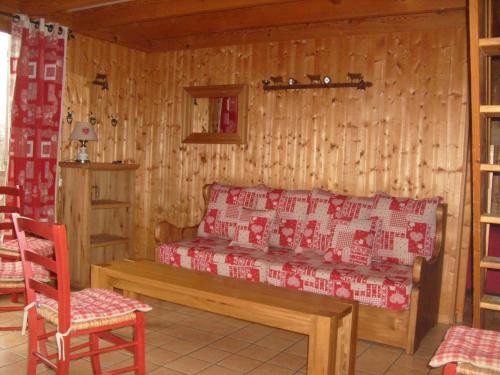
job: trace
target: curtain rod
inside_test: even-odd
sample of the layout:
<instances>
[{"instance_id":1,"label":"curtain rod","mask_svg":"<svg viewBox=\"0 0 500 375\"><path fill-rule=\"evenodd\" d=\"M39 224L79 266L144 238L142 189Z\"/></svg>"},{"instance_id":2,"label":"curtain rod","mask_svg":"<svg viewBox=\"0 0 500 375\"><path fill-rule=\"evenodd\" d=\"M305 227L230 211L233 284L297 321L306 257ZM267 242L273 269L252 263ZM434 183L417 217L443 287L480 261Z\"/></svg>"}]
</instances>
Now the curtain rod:
<instances>
[{"instance_id":1,"label":"curtain rod","mask_svg":"<svg viewBox=\"0 0 500 375\"><path fill-rule=\"evenodd\" d=\"M12 17L11 18L15 21L13 22L17 22L21 19L19 15L7 12L0 11L0 16ZM50 23L45 24L45 26L48 30L50 32L52 32L54 25ZM39 27L39 22L38 20L34 20L30 18L30 23L34 24L37 27ZM70 39L74 38L74 35L71 30L68 30L68 39ZM58 33L60 36L63 32L63 30L61 26L59 26Z\"/></svg>"}]
</instances>

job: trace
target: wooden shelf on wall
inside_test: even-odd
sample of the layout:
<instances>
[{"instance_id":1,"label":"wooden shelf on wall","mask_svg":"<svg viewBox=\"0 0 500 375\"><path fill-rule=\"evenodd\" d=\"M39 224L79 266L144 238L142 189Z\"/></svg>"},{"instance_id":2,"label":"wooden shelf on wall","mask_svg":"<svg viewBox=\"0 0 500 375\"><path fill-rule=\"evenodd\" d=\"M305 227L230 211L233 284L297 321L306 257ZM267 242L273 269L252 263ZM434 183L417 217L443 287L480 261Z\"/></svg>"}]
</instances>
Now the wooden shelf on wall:
<instances>
[{"instance_id":1,"label":"wooden shelf on wall","mask_svg":"<svg viewBox=\"0 0 500 375\"><path fill-rule=\"evenodd\" d=\"M94 234L90 236L90 246L93 247L101 247L117 245L126 244L128 243L129 239L126 237L119 236L105 233L101 233L99 234Z\"/></svg>"},{"instance_id":2,"label":"wooden shelf on wall","mask_svg":"<svg viewBox=\"0 0 500 375\"><path fill-rule=\"evenodd\" d=\"M307 89L317 89L340 88L355 88L359 90L364 90L368 87L372 87L372 82L362 81L357 82L341 82L325 84L325 83L298 84L288 85L271 85L271 84L263 86L264 91L292 90Z\"/></svg>"}]
</instances>

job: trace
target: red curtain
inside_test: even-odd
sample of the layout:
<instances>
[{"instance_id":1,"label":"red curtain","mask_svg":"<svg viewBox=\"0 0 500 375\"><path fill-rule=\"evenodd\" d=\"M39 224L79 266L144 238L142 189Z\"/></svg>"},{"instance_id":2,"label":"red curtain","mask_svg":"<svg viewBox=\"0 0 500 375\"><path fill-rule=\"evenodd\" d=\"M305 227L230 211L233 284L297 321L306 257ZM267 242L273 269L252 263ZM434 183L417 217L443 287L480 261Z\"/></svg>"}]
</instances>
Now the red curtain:
<instances>
[{"instance_id":1,"label":"red curtain","mask_svg":"<svg viewBox=\"0 0 500 375\"><path fill-rule=\"evenodd\" d=\"M8 180L10 185L22 185L24 189L24 215L43 221L54 222L54 213L59 131L61 119L61 105L62 99L67 29L55 24L45 24L43 18L33 23L25 16L15 17L12 24L11 45L11 131L9 155Z\"/></svg>"},{"instance_id":2,"label":"red curtain","mask_svg":"<svg viewBox=\"0 0 500 375\"><path fill-rule=\"evenodd\" d=\"M222 99L220 117L220 133L236 133L237 129L238 106L237 97L223 97Z\"/></svg>"}]
</instances>

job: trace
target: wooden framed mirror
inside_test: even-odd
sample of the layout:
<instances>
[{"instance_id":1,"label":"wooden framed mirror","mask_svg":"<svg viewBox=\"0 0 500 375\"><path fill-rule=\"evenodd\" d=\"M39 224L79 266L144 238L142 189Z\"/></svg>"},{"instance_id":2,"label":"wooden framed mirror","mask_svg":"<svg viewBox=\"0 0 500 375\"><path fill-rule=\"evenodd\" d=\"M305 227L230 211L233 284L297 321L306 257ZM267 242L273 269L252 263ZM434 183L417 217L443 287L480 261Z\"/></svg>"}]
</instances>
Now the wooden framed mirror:
<instances>
[{"instance_id":1,"label":"wooden framed mirror","mask_svg":"<svg viewBox=\"0 0 500 375\"><path fill-rule=\"evenodd\" d=\"M231 85L195 86L184 88L184 100L183 143L224 144L246 144L248 96L248 86L243 84L233 84Z\"/></svg>"}]
</instances>

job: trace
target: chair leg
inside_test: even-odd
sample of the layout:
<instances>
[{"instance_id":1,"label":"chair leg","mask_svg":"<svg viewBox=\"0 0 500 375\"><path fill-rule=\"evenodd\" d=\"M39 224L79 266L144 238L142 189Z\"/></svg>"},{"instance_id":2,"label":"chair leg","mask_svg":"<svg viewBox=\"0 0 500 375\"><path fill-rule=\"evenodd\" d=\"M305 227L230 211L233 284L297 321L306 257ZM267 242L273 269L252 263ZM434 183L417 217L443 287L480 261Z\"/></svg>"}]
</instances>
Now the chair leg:
<instances>
[{"instance_id":1,"label":"chair leg","mask_svg":"<svg viewBox=\"0 0 500 375\"><path fill-rule=\"evenodd\" d=\"M64 356L64 360L58 360L57 363L57 367L56 374L59 375L69 375L70 359L69 361L70 351L70 337L68 336L64 336L63 338L64 346L63 344L64 350L63 348Z\"/></svg>"},{"instance_id":2,"label":"chair leg","mask_svg":"<svg viewBox=\"0 0 500 375\"><path fill-rule=\"evenodd\" d=\"M37 333L35 328L33 324L34 329L30 329L28 332L29 337L28 340L28 369L27 374L30 375L36 375L36 372L38 360L36 356L34 354L37 350L38 348L37 343L38 345L38 340Z\"/></svg>"},{"instance_id":3,"label":"chair leg","mask_svg":"<svg viewBox=\"0 0 500 375\"><path fill-rule=\"evenodd\" d=\"M102 370L100 360L100 353L91 356L91 361L93 373L95 375L101 374ZM99 349L99 338L97 334L90 334L90 350L94 351Z\"/></svg>"},{"instance_id":4,"label":"chair leg","mask_svg":"<svg viewBox=\"0 0 500 375\"><path fill-rule=\"evenodd\" d=\"M136 312L136 320L134 332L134 341L136 341L135 352L135 366L137 366L137 370L135 372L136 375L145 375L146 371L145 370L145 329L144 312Z\"/></svg>"}]
</instances>

